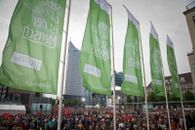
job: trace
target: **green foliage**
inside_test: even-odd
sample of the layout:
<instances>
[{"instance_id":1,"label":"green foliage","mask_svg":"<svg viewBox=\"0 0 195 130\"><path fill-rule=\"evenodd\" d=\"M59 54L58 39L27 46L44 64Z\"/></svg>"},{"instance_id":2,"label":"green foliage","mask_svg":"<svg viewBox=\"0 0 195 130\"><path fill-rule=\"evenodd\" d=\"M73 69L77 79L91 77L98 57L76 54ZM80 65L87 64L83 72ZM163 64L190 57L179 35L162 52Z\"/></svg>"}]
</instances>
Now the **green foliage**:
<instances>
[{"instance_id":1,"label":"green foliage","mask_svg":"<svg viewBox=\"0 0 195 130\"><path fill-rule=\"evenodd\" d=\"M75 106L79 104L81 104L75 99L63 99L63 102L64 106Z\"/></svg>"},{"instance_id":2,"label":"green foliage","mask_svg":"<svg viewBox=\"0 0 195 130\"><path fill-rule=\"evenodd\" d=\"M127 96L127 101L128 103L132 103L133 101L136 102L144 102L145 98L144 97L132 96L128 95L130 96Z\"/></svg>"},{"instance_id":3,"label":"green foliage","mask_svg":"<svg viewBox=\"0 0 195 130\"><path fill-rule=\"evenodd\" d=\"M156 101L156 98L154 93L152 92L148 94L148 101Z\"/></svg>"},{"instance_id":4,"label":"green foliage","mask_svg":"<svg viewBox=\"0 0 195 130\"><path fill-rule=\"evenodd\" d=\"M183 97L185 98L183 99L187 101L194 100L195 98L192 92L188 91L185 93L184 93Z\"/></svg>"},{"instance_id":5,"label":"green foliage","mask_svg":"<svg viewBox=\"0 0 195 130\"><path fill-rule=\"evenodd\" d=\"M137 97L139 98L139 102L144 102L145 101L145 97Z\"/></svg>"},{"instance_id":6,"label":"green foliage","mask_svg":"<svg viewBox=\"0 0 195 130\"><path fill-rule=\"evenodd\" d=\"M156 96L156 100L159 101L165 101L166 100L164 96Z\"/></svg>"},{"instance_id":7,"label":"green foliage","mask_svg":"<svg viewBox=\"0 0 195 130\"><path fill-rule=\"evenodd\" d=\"M153 93L155 92L152 92L148 94L148 101L165 101L165 97L161 96L157 96Z\"/></svg>"},{"instance_id":8,"label":"green foliage","mask_svg":"<svg viewBox=\"0 0 195 130\"><path fill-rule=\"evenodd\" d=\"M174 94L169 94L168 96L168 100L171 101L180 101L180 98L175 96Z\"/></svg>"},{"instance_id":9,"label":"green foliage","mask_svg":"<svg viewBox=\"0 0 195 130\"><path fill-rule=\"evenodd\" d=\"M127 102L130 103L132 102L132 96L129 96L128 94L127 98Z\"/></svg>"}]
</instances>

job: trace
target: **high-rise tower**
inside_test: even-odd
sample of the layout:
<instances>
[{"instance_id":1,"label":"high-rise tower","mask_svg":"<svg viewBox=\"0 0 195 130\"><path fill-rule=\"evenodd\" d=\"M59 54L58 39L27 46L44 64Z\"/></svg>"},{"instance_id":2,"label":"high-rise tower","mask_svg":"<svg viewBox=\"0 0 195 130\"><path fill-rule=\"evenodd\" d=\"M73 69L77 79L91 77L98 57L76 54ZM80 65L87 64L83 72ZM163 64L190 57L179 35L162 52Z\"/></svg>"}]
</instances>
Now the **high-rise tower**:
<instances>
[{"instance_id":1,"label":"high-rise tower","mask_svg":"<svg viewBox=\"0 0 195 130\"><path fill-rule=\"evenodd\" d=\"M78 96L80 97L84 96L84 89L82 84L82 80L80 74L79 66L80 50L79 50L70 42L69 41L68 56L67 63L68 63L67 67L66 76L64 92L64 95L74 96Z\"/></svg>"}]
</instances>

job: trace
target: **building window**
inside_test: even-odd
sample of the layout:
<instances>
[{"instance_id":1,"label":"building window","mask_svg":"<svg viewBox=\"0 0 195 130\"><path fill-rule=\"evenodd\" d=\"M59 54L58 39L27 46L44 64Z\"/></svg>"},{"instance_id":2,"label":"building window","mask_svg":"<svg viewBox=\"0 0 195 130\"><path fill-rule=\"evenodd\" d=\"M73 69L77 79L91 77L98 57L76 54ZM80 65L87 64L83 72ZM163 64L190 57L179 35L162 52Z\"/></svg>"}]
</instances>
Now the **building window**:
<instances>
[{"instance_id":1,"label":"building window","mask_svg":"<svg viewBox=\"0 0 195 130\"><path fill-rule=\"evenodd\" d=\"M185 82L185 78L184 77L180 77L180 82L183 83Z\"/></svg>"}]
</instances>

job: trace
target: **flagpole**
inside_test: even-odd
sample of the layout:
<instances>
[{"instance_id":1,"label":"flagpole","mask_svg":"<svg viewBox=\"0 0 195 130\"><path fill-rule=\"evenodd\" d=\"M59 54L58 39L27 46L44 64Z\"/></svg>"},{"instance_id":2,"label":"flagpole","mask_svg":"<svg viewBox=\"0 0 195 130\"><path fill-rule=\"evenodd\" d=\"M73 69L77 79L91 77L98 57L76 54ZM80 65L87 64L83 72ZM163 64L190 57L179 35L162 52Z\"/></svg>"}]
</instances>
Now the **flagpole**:
<instances>
[{"instance_id":1,"label":"flagpole","mask_svg":"<svg viewBox=\"0 0 195 130\"><path fill-rule=\"evenodd\" d=\"M183 102L183 97L182 93L181 86L179 78L179 75L177 75L179 81L178 81L180 93L180 98L182 113L184 125L184 129L187 130L186 122L185 115L184 107ZM172 46L173 48L174 54L173 52L175 59L176 57L175 56L174 45ZM168 38L169 38L168 34L167 37ZM176 67L177 69L177 65L176 63Z\"/></svg>"},{"instance_id":2,"label":"flagpole","mask_svg":"<svg viewBox=\"0 0 195 130\"><path fill-rule=\"evenodd\" d=\"M161 61L162 70L163 76L163 80L165 95L166 103L166 107L168 116L169 130L173 129L171 128L171 124L170 117L169 106L168 101L167 90L165 82L165 80L164 76L165 78L163 64L162 63L162 59L160 46L159 44L160 55ZM151 20L150 22L153 27Z\"/></svg>"},{"instance_id":3,"label":"flagpole","mask_svg":"<svg viewBox=\"0 0 195 130\"><path fill-rule=\"evenodd\" d=\"M148 95L146 87L147 86L146 83L146 76L145 67L143 54L143 50L141 36L141 30L140 33L139 37L140 41L141 52L142 62L143 74L144 80L144 86L145 98L146 112L147 127L147 130L149 130L149 120L148 105ZM139 29L140 31L140 26Z\"/></svg>"},{"instance_id":4,"label":"flagpole","mask_svg":"<svg viewBox=\"0 0 195 130\"><path fill-rule=\"evenodd\" d=\"M149 119L148 108L147 93L146 85L147 87L146 83L146 79L145 75L146 75L145 71L145 67L143 54L143 50L141 36L140 26L139 25L140 36L139 34L140 46L141 50L142 64L143 71L144 85L144 90L145 98L146 112L147 126L147 130L149 130ZM126 6L124 4L123 6L128 10Z\"/></svg>"},{"instance_id":5,"label":"flagpole","mask_svg":"<svg viewBox=\"0 0 195 130\"><path fill-rule=\"evenodd\" d=\"M148 106L147 96L147 92L146 85L147 87L146 83L146 79L145 75L146 75L145 71L145 67L143 54L143 50L141 36L140 26L138 26L139 28L138 27L140 34L138 37L139 37L139 42L141 49L140 53L141 51L142 63L143 72L141 73L143 73L144 83L144 90L145 98L146 112L147 126L147 130L149 130L149 121ZM127 7L124 5L123 5L126 9L128 11Z\"/></svg>"},{"instance_id":6,"label":"flagpole","mask_svg":"<svg viewBox=\"0 0 195 130\"><path fill-rule=\"evenodd\" d=\"M165 78L164 74L164 70L162 62L162 57L160 52L161 62L162 70L163 76L164 82L163 80L165 94L166 103L166 107L168 116L169 130L172 130L171 126L170 115L169 108L168 99L166 86L165 81L165 80L164 76ZM160 50L160 47L159 48ZM161 50L160 51L161 53Z\"/></svg>"},{"instance_id":7,"label":"flagpole","mask_svg":"<svg viewBox=\"0 0 195 130\"><path fill-rule=\"evenodd\" d=\"M67 14L67 18L66 19L67 19L66 24L64 27L66 26L65 34L63 34L63 38L65 43L63 44L65 44L64 47L64 51L62 57L63 61L64 60L63 62L61 76L60 89L59 96L58 101L59 99L58 112L58 119L57 130L61 130L61 124L62 116L61 118L62 114L62 100L63 96L62 98L64 83L65 85L65 66L66 56L67 42L68 36L69 22L71 2L71 0L66 0L69 1L68 6ZM65 15L66 17L66 12ZM65 17L63 18L65 19ZM63 30L64 32L64 29ZM62 41L63 43L63 40Z\"/></svg>"},{"instance_id":8,"label":"flagpole","mask_svg":"<svg viewBox=\"0 0 195 130\"><path fill-rule=\"evenodd\" d=\"M164 83L163 81L165 94L166 102L166 107L168 115L169 129L171 130L172 129L171 126L170 115L168 102L167 91L165 81L165 77L164 79ZM164 70L162 66L163 76L164 78ZM162 58L161 56L161 60L162 61ZM163 63L161 62L161 64ZM160 55L161 55L161 54L160 53Z\"/></svg>"},{"instance_id":9,"label":"flagpole","mask_svg":"<svg viewBox=\"0 0 195 130\"><path fill-rule=\"evenodd\" d=\"M169 106L168 102L167 91L164 77L164 70L162 62L162 58L161 53L160 44L159 46L160 54L161 62L163 77L163 81L165 94L166 102L166 107L168 116L169 130L171 130L171 124L170 117ZM150 21L151 26L154 28L152 22Z\"/></svg>"},{"instance_id":10,"label":"flagpole","mask_svg":"<svg viewBox=\"0 0 195 130\"><path fill-rule=\"evenodd\" d=\"M112 79L113 77L112 83L113 81L112 85L113 83L113 116L114 126L114 130L116 130L116 100L115 85L115 67L114 52L114 46L113 31L113 24L112 20L113 22L112 11L112 7L110 4L110 17L111 15L110 23L111 27L110 32L111 30L111 36L112 50L112 58L113 72L113 76Z\"/></svg>"},{"instance_id":11,"label":"flagpole","mask_svg":"<svg viewBox=\"0 0 195 130\"><path fill-rule=\"evenodd\" d=\"M182 117L183 116L184 128L185 128L185 130L187 130L187 126L186 126L185 111L184 111L184 105L183 105L183 95L182 95L181 85L179 80L179 88L180 88L180 100L181 100ZM179 76L178 76L179 77ZM179 79L179 78L178 79Z\"/></svg>"}]
</instances>

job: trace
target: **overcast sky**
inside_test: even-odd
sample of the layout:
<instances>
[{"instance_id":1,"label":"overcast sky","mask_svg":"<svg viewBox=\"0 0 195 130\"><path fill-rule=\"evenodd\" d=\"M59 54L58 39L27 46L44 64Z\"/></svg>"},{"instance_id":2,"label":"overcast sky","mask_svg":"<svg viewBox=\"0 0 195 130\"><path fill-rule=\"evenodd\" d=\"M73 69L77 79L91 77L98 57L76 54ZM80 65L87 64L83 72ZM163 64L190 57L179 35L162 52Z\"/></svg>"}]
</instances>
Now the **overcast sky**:
<instances>
[{"instance_id":1,"label":"overcast sky","mask_svg":"<svg viewBox=\"0 0 195 130\"><path fill-rule=\"evenodd\" d=\"M185 5L188 3L184 0L122 0L106 0L112 5L113 11L113 25L114 35L115 57L116 71L122 71L122 67L123 51L125 36L127 25L127 14L123 6L123 3L129 10L140 22L142 39L142 43L144 52L144 64L145 62L147 85L151 80L150 74L149 57L149 37L150 25L149 21L151 20L159 36L161 51L162 56L165 75L170 75L167 62L166 47L166 35L169 35L174 44L176 57L179 73L184 73L190 71L187 57L187 53L191 52L191 43L185 17L182 13L186 10ZM87 18L87 15L89 7L89 0L72 0L70 20L69 33L69 38L78 49L82 48L81 47L82 41ZM0 0L0 60L0 64L2 59L2 53L7 37L9 22L15 6L17 1L18 0Z\"/></svg>"}]
</instances>

